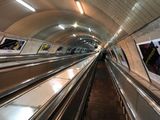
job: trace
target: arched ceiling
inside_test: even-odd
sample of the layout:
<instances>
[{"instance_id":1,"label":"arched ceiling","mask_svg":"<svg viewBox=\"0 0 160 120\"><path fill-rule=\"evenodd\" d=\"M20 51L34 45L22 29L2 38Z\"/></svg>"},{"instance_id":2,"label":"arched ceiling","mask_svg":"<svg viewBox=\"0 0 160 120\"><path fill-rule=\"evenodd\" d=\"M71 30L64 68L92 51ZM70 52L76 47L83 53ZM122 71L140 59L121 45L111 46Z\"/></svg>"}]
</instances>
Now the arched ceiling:
<instances>
[{"instance_id":1,"label":"arched ceiling","mask_svg":"<svg viewBox=\"0 0 160 120\"><path fill-rule=\"evenodd\" d=\"M22 0L29 4L36 9L36 12L33 12L24 7L15 0L0 0L0 31L5 32L12 34L26 37L30 37L55 42L55 40L61 40L61 37L68 36L75 33L79 33L84 34L93 35L97 37L101 40L103 44L107 42L113 42L122 38L134 32L153 20L159 17L160 13L160 0L100 0L102 1L96 0L79 0L83 6L85 14L81 15L75 3L75 0ZM60 24L66 26L66 30L62 30L57 27ZM79 26L78 28L73 28L73 25L76 21ZM91 28L92 32L88 32L87 28Z\"/></svg>"},{"instance_id":2,"label":"arched ceiling","mask_svg":"<svg viewBox=\"0 0 160 120\"><path fill-rule=\"evenodd\" d=\"M115 32L111 38L108 43L117 42L115 41L120 40L126 36L127 36L135 32L140 29L147 24L158 18L160 15L160 0L100 0L102 1L96 0L87 0L88 4L92 5L93 6L102 11L117 23L119 27L116 32Z\"/></svg>"}]
</instances>

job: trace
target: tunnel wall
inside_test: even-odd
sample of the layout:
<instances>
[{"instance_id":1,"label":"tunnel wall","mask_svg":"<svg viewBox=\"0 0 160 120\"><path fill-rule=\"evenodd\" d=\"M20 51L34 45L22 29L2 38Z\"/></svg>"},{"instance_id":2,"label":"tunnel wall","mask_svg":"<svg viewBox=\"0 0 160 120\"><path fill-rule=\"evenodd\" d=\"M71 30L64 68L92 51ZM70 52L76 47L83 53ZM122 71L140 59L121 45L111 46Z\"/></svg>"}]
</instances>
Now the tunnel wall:
<instances>
[{"instance_id":1,"label":"tunnel wall","mask_svg":"<svg viewBox=\"0 0 160 120\"><path fill-rule=\"evenodd\" d=\"M148 76L148 73L144 66L144 63L140 56L140 54L137 48L136 44L140 43L157 39L160 39L160 18L152 22L146 26L144 28L140 30L128 37L119 42L118 44L124 51L126 55L129 62L131 72L133 72L140 76L146 80L151 82L157 86L158 88L160 84L160 80L158 78L157 81L153 80L152 78Z\"/></svg>"},{"instance_id":2,"label":"tunnel wall","mask_svg":"<svg viewBox=\"0 0 160 120\"><path fill-rule=\"evenodd\" d=\"M4 56L11 55L27 55L44 54L57 54L61 55L68 54L72 54L68 52L67 53L68 48L74 48L76 47L76 51L77 51L78 47L74 46L70 46L66 44L61 43L59 42L60 43L55 43L45 40L43 40L32 38L23 37L15 35L9 34L4 32L0 32L0 56L6 55ZM26 41L26 42L23 48L22 49L21 51L20 49L18 53L13 51L13 49L11 50L10 51L7 46L5 49L4 46L2 43L2 42L5 38L9 38L10 39L24 41L22 40ZM41 52L40 49L43 44L48 44L50 46L49 50ZM74 54L85 53L86 53L86 50L82 50L85 48L81 47L82 52L78 51L80 52L75 52ZM60 47L63 47L62 50L58 51L56 50ZM2 45L3 47L3 48L2 50ZM4 50L5 52L2 51Z\"/></svg>"},{"instance_id":3,"label":"tunnel wall","mask_svg":"<svg viewBox=\"0 0 160 120\"><path fill-rule=\"evenodd\" d=\"M26 43L23 48L20 52L21 53L11 53L13 52L9 53L10 52L6 53L0 53L0 55L24 55L35 54L39 54L38 52L42 44L45 43L49 44L51 46L49 50L47 50L49 51L44 53L48 53L52 54L56 53L57 48L61 45L59 44L53 44L50 42L43 40L36 39L32 38L27 38L14 35L3 32L0 32L0 44L1 42L5 37L13 39L25 40L26 42ZM62 52L63 54L66 53L67 46L66 49L65 48Z\"/></svg>"},{"instance_id":4,"label":"tunnel wall","mask_svg":"<svg viewBox=\"0 0 160 120\"><path fill-rule=\"evenodd\" d=\"M124 51L126 55L130 66L130 70L133 72L134 72L142 77L146 80L149 81L147 74L144 68L143 64L141 60L138 52L136 46L132 37L129 37L124 40L118 43L119 47L120 45L121 47Z\"/></svg>"},{"instance_id":5,"label":"tunnel wall","mask_svg":"<svg viewBox=\"0 0 160 120\"><path fill-rule=\"evenodd\" d=\"M44 42L42 41L38 40L40 41L36 40L32 39L33 40L28 40L24 48L21 53L22 55L29 54L37 54L38 50L42 44Z\"/></svg>"}]
</instances>

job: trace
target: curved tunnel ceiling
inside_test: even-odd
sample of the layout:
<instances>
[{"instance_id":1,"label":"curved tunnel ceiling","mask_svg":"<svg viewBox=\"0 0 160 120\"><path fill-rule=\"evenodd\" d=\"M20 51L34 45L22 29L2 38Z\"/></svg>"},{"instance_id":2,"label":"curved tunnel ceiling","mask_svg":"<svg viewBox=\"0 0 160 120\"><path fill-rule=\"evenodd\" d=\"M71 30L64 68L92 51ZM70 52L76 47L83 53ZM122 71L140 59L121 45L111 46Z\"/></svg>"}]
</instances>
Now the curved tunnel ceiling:
<instances>
[{"instance_id":1,"label":"curved tunnel ceiling","mask_svg":"<svg viewBox=\"0 0 160 120\"><path fill-rule=\"evenodd\" d=\"M98 37L105 41L110 37L107 30L106 31L104 25L100 22L98 22L92 18L97 16L93 16L91 17L86 15L84 16L80 15L75 4L74 0L67 1L67 2L63 0L61 2L65 3L64 4L60 4L60 0L58 3L56 0L48 1L50 0L38 0L40 1L32 0L24 0L31 5L35 8L37 12L33 13L22 6L15 1L8 0L0 4L6 4L2 7L0 7L0 11L4 13L10 13L6 15L2 14L4 15L0 18L4 18L0 20L1 26L0 28L2 32L3 31L16 35L27 37L33 37L38 39L47 40L53 38L50 36L56 36L53 34L59 34L59 36L62 36L58 33L64 34L64 32L70 33L75 32L81 32L83 31L84 33L93 34ZM68 29L64 31L60 30L56 27L58 24L71 25L75 23L76 21L80 27L78 28L80 29L74 29L70 27L68 27ZM91 33L85 28L90 28L92 29L92 33ZM8 22L6 25L6 20L8 20ZM12 18L13 19L8 19L8 17ZM11 13L7 11L12 11Z\"/></svg>"},{"instance_id":2,"label":"curved tunnel ceiling","mask_svg":"<svg viewBox=\"0 0 160 120\"><path fill-rule=\"evenodd\" d=\"M85 15L80 15L80 14L74 0L23 0L35 8L37 12L32 12L25 8L14 0L6 0L0 2L0 30L8 33L26 37L32 37L38 39L46 40L54 42L56 40L60 40L60 37L68 36L75 33L79 33L83 34L94 35L101 39L102 43L106 43L107 41L112 42L117 40L134 32L153 20L160 16L160 1L158 0L100 0L102 1L96 0L81 0L81 5L82 3L84 9ZM62 24L68 27L65 29L65 31L57 29L58 24ZM70 26L76 21L80 27L77 30ZM87 28L91 28L92 32L87 31Z\"/></svg>"}]
</instances>

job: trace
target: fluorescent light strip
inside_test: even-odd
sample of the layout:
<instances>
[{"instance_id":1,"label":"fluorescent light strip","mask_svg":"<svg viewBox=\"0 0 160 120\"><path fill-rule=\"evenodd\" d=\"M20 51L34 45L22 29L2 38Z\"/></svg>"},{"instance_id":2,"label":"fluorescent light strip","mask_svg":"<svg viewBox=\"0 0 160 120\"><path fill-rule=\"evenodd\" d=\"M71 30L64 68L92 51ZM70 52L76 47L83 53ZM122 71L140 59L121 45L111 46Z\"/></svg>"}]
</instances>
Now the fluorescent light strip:
<instances>
[{"instance_id":1,"label":"fluorescent light strip","mask_svg":"<svg viewBox=\"0 0 160 120\"><path fill-rule=\"evenodd\" d=\"M81 4L80 1L77 0L75 1L79 10L81 14L84 14L84 12Z\"/></svg>"},{"instance_id":2,"label":"fluorescent light strip","mask_svg":"<svg viewBox=\"0 0 160 120\"><path fill-rule=\"evenodd\" d=\"M22 0L16 0L16 1L25 7L34 12L37 11L35 9L28 4Z\"/></svg>"},{"instance_id":3,"label":"fluorescent light strip","mask_svg":"<svg viewBox=\"0 0 160 120\"><path fill-rule=\"evenodd\" d=\"M91 28L88 28L89 32L93 31L91 29Z\"/></svg>"},{"instance_id":4,"label":"fluorescent light strip","mask_svg":"<svg viewBox=\"0 0 160 120\"><path fill-rule=\"evenodd\" d=\"M119 28L117 32L117 34L120 34L122 30L122 28Z\"/></svg>"},{"instance_id":5,"label":"fluorescent light strip","mask_svg":"<svg viewBox=\"0 0 160 120\"><path fill-rule=\"evenodd\" d=\"M59 25L57 26L63 30L65 30L65 28L61 25Z\"/></svg>"},{"instance_id":6,"label":"fluorescent light strip","mask_svg":"<svg viewBox=\"0 0 160 120\"><path fill-rule=\"evenodd\" d=\"M73 37L76 37L76 34L73 34Z\"/></svg>"},{"instance_id":7,"label":"fluorescent light strip","mask_svg":"<svg viewBox=\"0 0 160 120\"><path fill-rule=\"evenodd\" d=\"M78 26L77 22L75 22L72 26L75 28L79 27Z\"/></svg>"}]
</instances>

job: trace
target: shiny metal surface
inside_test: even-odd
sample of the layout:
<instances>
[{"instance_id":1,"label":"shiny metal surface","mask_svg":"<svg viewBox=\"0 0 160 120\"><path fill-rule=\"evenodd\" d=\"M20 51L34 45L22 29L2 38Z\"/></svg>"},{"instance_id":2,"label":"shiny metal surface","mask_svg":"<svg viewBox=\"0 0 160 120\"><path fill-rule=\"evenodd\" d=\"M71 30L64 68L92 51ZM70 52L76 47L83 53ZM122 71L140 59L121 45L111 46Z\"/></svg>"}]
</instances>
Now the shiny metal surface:
<instances>
[{"instance_id":1,"label":"shiny metal surface","mask_svg":"<svg viewBox=\"0 0 160 120\"><path fill-rule=\"evenodd\" d=\"M66 79L73 79L75 76L80 70L81 69L76 69L70 68L66 70L67 71L62 72L59 74L54 77L56 77Z\"/></svg>"},{"instance_id":2,"label":"shiny metal surface","mask_svg":"<svg viewBox=\"0 0 160 120\"><path fill-rule=\"evenodd\" d=\"M107 63L107 61L105 61L106 63L106 66L108 66L109 71L111 74L113 78L113 83L115 83L115 86L120 95L121 99L122 99L126 110L127 110L127 114L128 114L131 120L133 120L138 119L135 114L135 110L134 112L132 106L130 106L129 102L128 104L128 99L127 99L125 94L121 86L120 85L119 80L118 82L117 78L114 73L112 69L111 70L111 66ZM133 100L136 102L134 98ZM133 97L133 92L132 95Z\"/></svg>"},{"instance_id":3,"label":"shiny metal surface","mask_svg":"<svg viewBox=\"0 0 160 120\"><path fill-rule=\"evenodd\" d=\"M64 67L68 66L71 64L77 63L75 62L80 60L79 59L81 60L82 56L81 55L77 55L75 56L65 57L61 59L56 60L52 60L46 61L39 63L32 63L28 65L25 65L11 68L3 69L0 70L0 82L1 80L0 89L0 96L2 97L6 95L14 92L22 88L31 84L32 83L36 82L41 79L50 75L56 72L56 71L64 69ZM84 55L83 57L87 56L88 55Z\"/></svg>"},{"instance_id":4,"label":"shiny metal surface","mask_svg":"<svg viewBox=\"0 0 160 120\"><path fill-rule=\"evenodd\" d=\"M55 77L60 78L66 79L70 79L70 80L74 78L82 69L83 67L87 65L90 60L91 59L87 60L89 59L85 60L81 62L80 63L75 65L64 71L59 73L60 74L55 75Z\"/></svg>"},{"instance_id":5,"label":"shiny metal surface","mask_svg":"<svg viewBox=\"0 0 160 120\"><path fill-rule=\"evenodd\" d=\"M5 108L4 107L4 111L7 111L5 113L0 115L2 120L28 120L32 114L33 115L36 111L36 108L34 108L26 106L20 106L12 104L11 105ZM3 112L1 109L0 112ZM7 119L6 117L7 115Z\"/></svg>"},{"instance_id":6,"label":"shiny metal surface","mask_svg":"<svg viewBox=\"0 0 160 120\"><path fill-rule=\"evenodd\" d=\"M33 63L39 62L43 62L51 60L51 61L54 60L58 60L59 58L59 60L63 59L72 58L84 55L85 54L82 54L78 55L73 55L75 56L71 55L59 56L52 56L52 55L49 57L50 56L46 57L42 56L44 57L38 57L38 55L28 55L27 59L28 58L29 59L31 57L35 57L35 59L33 60L25 60L25 58L21 60L18 60L19 57L22 58L24 57L22 56L11 56L13 57L9 56L2 56L1 55L0 60L1 58L5 60L6 59L16 59L14 61L7 62L7 61L0 63L0 69L7 67L9 67L21 65ZM16 60L16 63L15 61Z\"/></svg>"},{"instance_id":7,"label":"shiny metal surface","mask_svg":"<svg viewBox=\"0 0 160 120\"><path fill-rule=\"evenodd\" d=\"M160 119L160 107L156 101L148 94L145 92L143 88L141 88L121 70L117 67L115 63L112 62L111 68L113 72L112 72L114 77L116 78L116 81L120 89L120 90L124 97L133 115L136 120L149 120L153 119L158 120Z\"/></svg>"},{"instance_id":8,"label":"shiny metal surface","mask_svg":"<svg viewBox=\"0 0 160 120\"><path fill-rule=\"evenodd\" d=\"M125 73L120 70L117 66L115 66L115 63L114 65L120 72L126 79L130 84L132 84L141 95L142 97L143 95L143 97L149 104L150 105L151 105L156 112L160 115L160 107L148 94L143 90L136 85L126 74L125 76Z\"/></svg>"},{"instance_id":9,"label":"shiny metal surface","mask_svg":"<svg viewBox=\"0 0 160 120\"><path fill-rule=\"evenodd\" d=\"M71 81L71 78L73 78L78 74L77 70L80 71L94 59L98 55L93 55L95 56L90 57L87 59L61 72L61 74L60 74L55 77L56 76L51 77L41 84L24 94L15 99L14 99L8 103L7 103L0 108L0 115L3 120L27 120L31 118L38 110L52 98L52 99ZM63 77L64 74L66 79L58 78L59 77ZM70 74L72 74L72 77L70 77ZM70 70L74 70L71 72ZM69 71L66 70L70 69ZM75 72L73 72L73 71L77 71ZM68 72L65 72L66 71Z\"/></svg>"},{"instance_id":10,"label":"shiny metal surface","mask_svg":"<svg viewBox=\"0 0 160 120\"><path fill-rule=\"evenodd\" d=\"M27 93L23 95L17 99L11 102L14 104L17 104L19 106L28 106L36 108L40 107L46 103L46 102L57 94L69 81L70 80L63 79L52 77L48 79L48 81L40 85Z\"/></svg>"}]
</instances>

